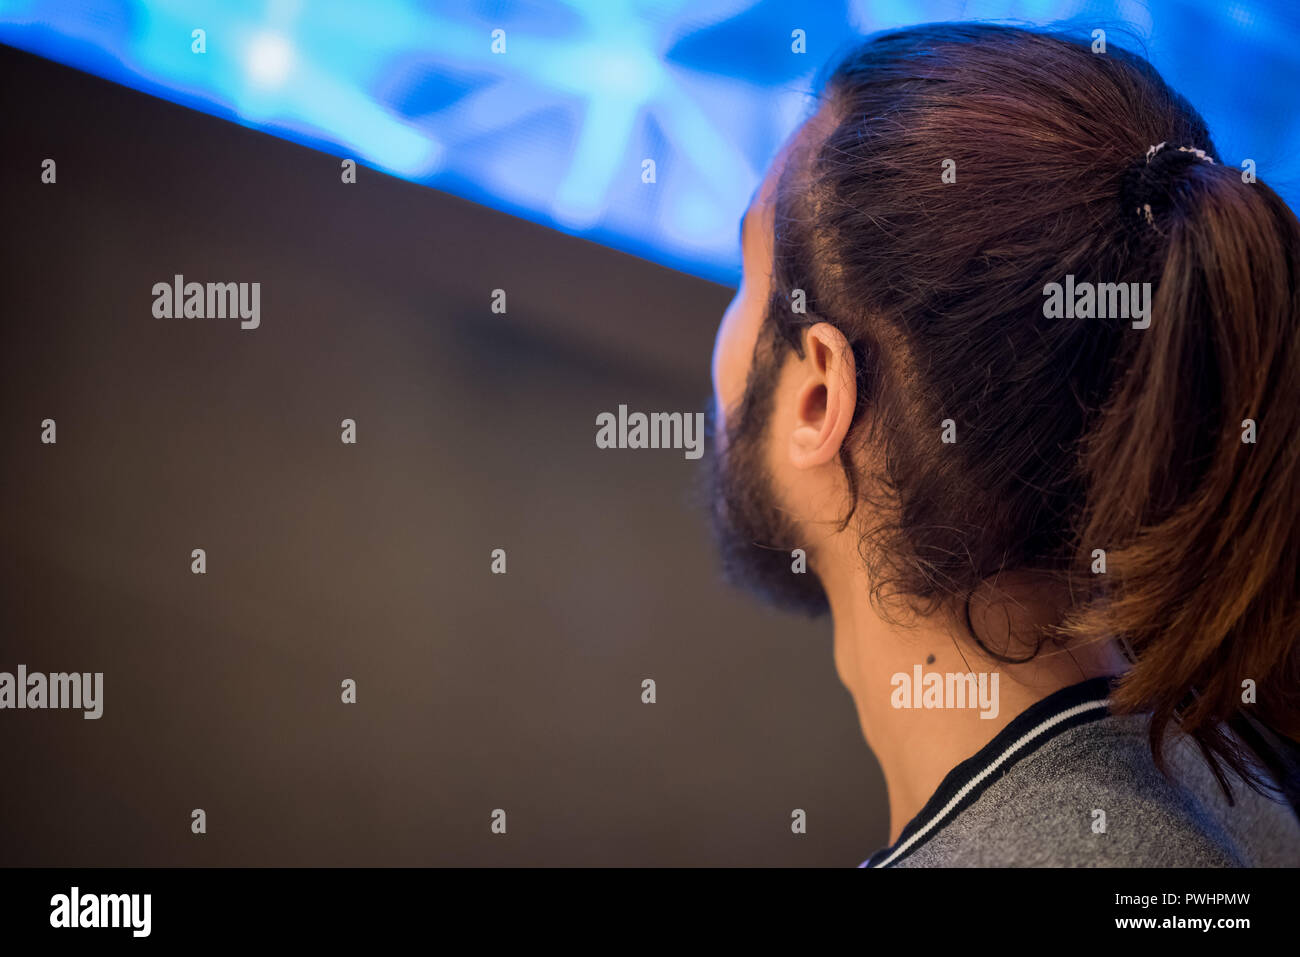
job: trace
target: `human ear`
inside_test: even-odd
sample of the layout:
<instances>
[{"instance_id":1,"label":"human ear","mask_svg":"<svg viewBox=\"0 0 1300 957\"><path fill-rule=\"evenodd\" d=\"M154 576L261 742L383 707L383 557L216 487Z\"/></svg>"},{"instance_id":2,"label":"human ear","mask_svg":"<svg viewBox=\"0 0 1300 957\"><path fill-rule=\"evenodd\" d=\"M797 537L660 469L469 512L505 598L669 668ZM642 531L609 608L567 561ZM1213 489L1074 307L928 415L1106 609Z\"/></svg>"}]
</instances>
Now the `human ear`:
<instances>
[{"instance_id":1,"label":"human ear","mask_svg":"<svg viewBox=\"0 0 1300 957\"><path fill-rule=\"evenodd\" d=\"M795 399L795 424L790 436L790 462L797 468L805 469L819 467L837 458L854 416L857 401L855 359L848 341L836 327L827 322L819 322L803 331L804 358L797 367L799 377Z\"/></svg>"}]
</instances>

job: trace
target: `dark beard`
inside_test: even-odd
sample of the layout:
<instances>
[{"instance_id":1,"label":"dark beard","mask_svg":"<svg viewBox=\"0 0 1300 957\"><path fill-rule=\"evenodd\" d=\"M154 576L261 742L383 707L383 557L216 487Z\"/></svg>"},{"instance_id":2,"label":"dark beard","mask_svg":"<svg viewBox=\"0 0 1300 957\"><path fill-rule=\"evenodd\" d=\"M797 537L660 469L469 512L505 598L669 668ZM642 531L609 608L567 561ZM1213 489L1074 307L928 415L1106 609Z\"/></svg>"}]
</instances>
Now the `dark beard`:
<instances>
[{"instance_id":1,"label":"dark beard","mask_svg":"<svg viewBox=\"0 0 1300 957\"><path fill-rule=\"evenodd\" d=\"M758 350L741 403L728 424L725 446L719 449L715 402L711 397L706 410L710 524L726 580L778 608L816 618L830 609L822 584L810 567L802 573L793 572L791 550L802 547L798 530L779 507L763 455L763 438L771 410L780 363L776 348Z\"/></svg>"}]
</instances>

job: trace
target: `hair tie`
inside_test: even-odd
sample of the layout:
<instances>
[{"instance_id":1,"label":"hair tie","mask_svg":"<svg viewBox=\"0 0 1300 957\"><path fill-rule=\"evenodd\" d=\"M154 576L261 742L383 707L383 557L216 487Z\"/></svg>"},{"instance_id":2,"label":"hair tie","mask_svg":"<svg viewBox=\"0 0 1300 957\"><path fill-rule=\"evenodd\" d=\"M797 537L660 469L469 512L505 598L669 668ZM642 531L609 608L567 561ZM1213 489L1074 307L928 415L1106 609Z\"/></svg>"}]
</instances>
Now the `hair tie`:
<instances>
[{"instance_id":1,"label":"hair tie","mask_svg":"<svg viewBox=\"0 0 1300 957\"><path fill-rule=\"evenodd\" d=\"M1168 207L1171 188L1180 172L1196 162L1206 162L1214 166L1215 162L1203 149L1187 146L1169 147L1165 141L1148 148L1143 159L1135 163L1125 174L1121 184L1120 198L1126 212L1132 212L1144 218L1149 226L1155 228L1153 205L1162 211Z\"/></svg>"}]
</instances>

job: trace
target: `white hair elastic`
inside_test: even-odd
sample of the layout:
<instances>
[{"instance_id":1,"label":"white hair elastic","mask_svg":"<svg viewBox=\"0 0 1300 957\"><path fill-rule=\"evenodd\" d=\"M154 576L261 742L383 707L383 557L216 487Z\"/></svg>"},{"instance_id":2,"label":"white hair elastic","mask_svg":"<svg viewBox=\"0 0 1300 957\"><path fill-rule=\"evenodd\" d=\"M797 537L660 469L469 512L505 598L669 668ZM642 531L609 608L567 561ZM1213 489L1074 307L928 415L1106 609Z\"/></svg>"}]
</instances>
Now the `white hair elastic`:
<instances>
[{"instance_id":1,"label":"white hair elastic","mask_svg":"<svg viewBox=\"0 0 1300 957\"><path fill-rule=\"evenodd\" d=\"M1197 159L1214 165L1215 161L1202 149L1185 146L1171 148L1181 153L1189 154ZM1167 146L1167 142L1162 142L1149 147L1145 155L1145 163L1148 167L1154 158ZM1137 211L1141 213L1152 228L1156 228L1150 202L1144 202L1137 207Z\"/></svg>"}]
</instances>

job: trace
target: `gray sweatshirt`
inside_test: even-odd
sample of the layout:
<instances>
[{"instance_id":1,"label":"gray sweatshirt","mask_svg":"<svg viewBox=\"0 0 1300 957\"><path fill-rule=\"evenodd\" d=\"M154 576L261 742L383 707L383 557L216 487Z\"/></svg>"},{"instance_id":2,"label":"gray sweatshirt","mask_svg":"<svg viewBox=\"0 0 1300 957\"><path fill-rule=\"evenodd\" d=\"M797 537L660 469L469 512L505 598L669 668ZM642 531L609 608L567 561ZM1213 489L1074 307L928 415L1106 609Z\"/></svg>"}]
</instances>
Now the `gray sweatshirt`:
<instances>
[{"instance_id":1,"label":"gray sweatshirt","mask_svg":"<svg viewBox=\"0 0 1300 957\"><path fill-rule=\"evenodd\" d=\"M1141 715L1117 716L1107 710L1108 678L1098 678L1061 690L1019 715L976 755L954 768L894 844L875 853L861 867L996 867L1000 866L1177 867L1300 866L1300 820L1285 799L1262 796L1230 775L1236 806L1230 806L1194 743L1181 734L1167 748L1172 783L1155 768L1147 739L1148 719Z\"/></svg>"}]
</instances>

